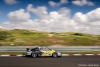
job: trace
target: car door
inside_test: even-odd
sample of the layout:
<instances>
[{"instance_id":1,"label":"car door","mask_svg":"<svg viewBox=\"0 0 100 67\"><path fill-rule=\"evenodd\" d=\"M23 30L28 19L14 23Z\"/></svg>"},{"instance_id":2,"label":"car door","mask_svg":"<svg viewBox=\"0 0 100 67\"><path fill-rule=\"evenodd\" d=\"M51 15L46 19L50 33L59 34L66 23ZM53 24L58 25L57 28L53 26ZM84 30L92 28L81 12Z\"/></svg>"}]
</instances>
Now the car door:
<instances>
[{"instance_id":1,"label":"car door","mask_svg":"<svg viewBox=\"0 0 100 67\"><path fill-rule=\"evenodd\" d=\"M44 50L46 51L42 51L42 56L52 56L52 55L54 52L54 50L46 49Z\"/></svg>"},{"instance_id":2,"label":"car door","mask_svg":"<svg viewBox=\"0 0 100 67\"><path fill-rule=\"evenodd\" d=\"M47 51L44 49L42 49L41 52L42 55L40 56L46 56L47 55Z\"/></svg>"},{"instance_id":3,"label":"car door","mask_svg":"<svg viewBox=\"0 0 100 67\"><path fill-rule=\"evenodd\" d=\"M45 55L49 56L53 56L51 55L56 51L49 49L48 48L46 52L47 54Z\"/></svg>"},{"instance_id":4,"label":"car door","mask_svg":"<svg viewBox=\"0 0 100 67\"><path fill-rule=\"evenodd\" d=\"M50 56L50 50L46 50L46 56Z\"/></svg>"}]
</instances>

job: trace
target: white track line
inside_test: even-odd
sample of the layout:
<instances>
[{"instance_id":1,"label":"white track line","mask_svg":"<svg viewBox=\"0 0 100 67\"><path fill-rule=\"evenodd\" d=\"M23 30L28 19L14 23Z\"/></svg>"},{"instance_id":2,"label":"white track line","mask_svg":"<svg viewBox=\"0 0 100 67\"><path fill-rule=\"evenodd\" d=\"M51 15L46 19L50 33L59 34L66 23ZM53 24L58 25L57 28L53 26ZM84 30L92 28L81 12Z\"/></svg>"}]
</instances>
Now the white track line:
<instances>
[{"instance_id":1,"label":"white track line","mask_svg":"<svg viewBox=\"0 0 100 67\"><path fill-rule=\"evenodd\" d=\"M69 54L62 54L62 56L69 56Z\"/></svg>"},{"instance_id":2,"label":"white track line","mask_svg":"<svg viewBox=\"0 0 100 67\"><path fill-rule=\"evenodd\" d=\"M72 54L75 56L81 56L83 54Z\"/></svg>"},{"instance_id":3,"label":"white track line","mask_svg":"<svg viewBox=\"0 0 100 67\"><path fill-rule=\"evenodd\" d=\"M100 55L99 53L98 55Z\"/></svg>"},{"instance_id":4,"label":"white track line","mask_svg":"<svg viewBox=\"0 0 100 67\"><path fill-rule=\"evenodd\" d=\"M1 56L11 56L9 55L0 55Z\"/></svg>"},{"instance_id":5,"label":"white track line","mask_svg":"<svg viewBox=\"0 0 100 67\"><path fill-rule=\"evenodd\" d=\"M95 54L93 54L86 54L84 55L91 56Z\"/></svg>"},{"instance_id":6,"label":"white track line","mask_svg":"<svg viewBox=\"0 0 100 67\"><path fill-rule=\"evenodd\" d=\"M18 55L15 56L24 56L20 54Z\"/></svg>"}]
</instances>

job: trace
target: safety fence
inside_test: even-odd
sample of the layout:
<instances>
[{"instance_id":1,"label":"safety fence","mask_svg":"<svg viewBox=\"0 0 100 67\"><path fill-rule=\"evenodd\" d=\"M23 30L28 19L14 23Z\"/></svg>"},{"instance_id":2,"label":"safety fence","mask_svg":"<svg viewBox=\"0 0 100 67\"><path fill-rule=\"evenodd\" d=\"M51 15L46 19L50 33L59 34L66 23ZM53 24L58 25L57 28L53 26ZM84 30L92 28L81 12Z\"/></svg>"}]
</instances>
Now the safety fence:
<instances>
[{"instance_id":1,"label":"safety fence","mask_svg":"<svg viewBox=\"0 0 100 67\"><path fill-rule=\"evenodd\" d=\"M43 46L41 47L46 47L52 49L62 52L71 52L72 50L72 52L76 51L74 52L87 51L100 51L100 46ZM26 47L24 46L0 46L0 52L25 52L26 51ZM32 48L37 47L39 46L29 46L29 48Z\"/></svg>"}]
</instances>

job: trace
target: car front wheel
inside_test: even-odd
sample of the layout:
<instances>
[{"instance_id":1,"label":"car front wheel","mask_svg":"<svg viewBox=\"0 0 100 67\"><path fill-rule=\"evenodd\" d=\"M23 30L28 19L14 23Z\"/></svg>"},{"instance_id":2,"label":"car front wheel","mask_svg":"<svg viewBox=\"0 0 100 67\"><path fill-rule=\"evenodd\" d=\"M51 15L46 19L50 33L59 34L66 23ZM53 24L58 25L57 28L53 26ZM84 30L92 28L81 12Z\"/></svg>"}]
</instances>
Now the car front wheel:
<instances>
[{"instance_id":1,"label":"car front wheel","mask_svg":"<svg viewBox=\"0 0 100 67\"><path fill-rule=\"evenodd\" d=\"M57 53L53 53L53 55L51 55L55 58L59 56L58 55Z\"/></svg>"},{"instance_id":2,"label":"car front wheel","mask_svg":"<svg viewBox=\"0 0 100 67\"><path fill-rule=\"evenodd\" d=\"M37 54L36 53L32 53L32 57L35 58L37 57Z\"/></svg>"}]
</instances>

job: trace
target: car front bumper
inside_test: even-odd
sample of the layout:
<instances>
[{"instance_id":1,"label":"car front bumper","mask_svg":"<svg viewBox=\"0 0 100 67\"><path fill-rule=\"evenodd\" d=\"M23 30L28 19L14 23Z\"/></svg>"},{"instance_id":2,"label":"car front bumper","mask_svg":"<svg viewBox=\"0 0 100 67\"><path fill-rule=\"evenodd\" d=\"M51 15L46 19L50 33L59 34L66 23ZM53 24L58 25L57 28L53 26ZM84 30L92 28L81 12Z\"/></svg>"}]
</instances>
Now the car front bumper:
<instances>
[{"instance_id":1,"label":"car front bumper","mask_svg":"<svg viewBox=\"0 0 100 67\"><path fill-rule=\"evenodd\" d=\"M58 53L58 56L62 56L62 54L60 53Z\"/></svg>"},{"instance_id":2,"label":"car front bumper","mask_svg":"<svg viewBox=\"0 0 100 67\"><path fill-rule=\"evenodd\" d=\"M31 55L32 52L26 52L26 55Z\"/></svg>"}]
</instances>

